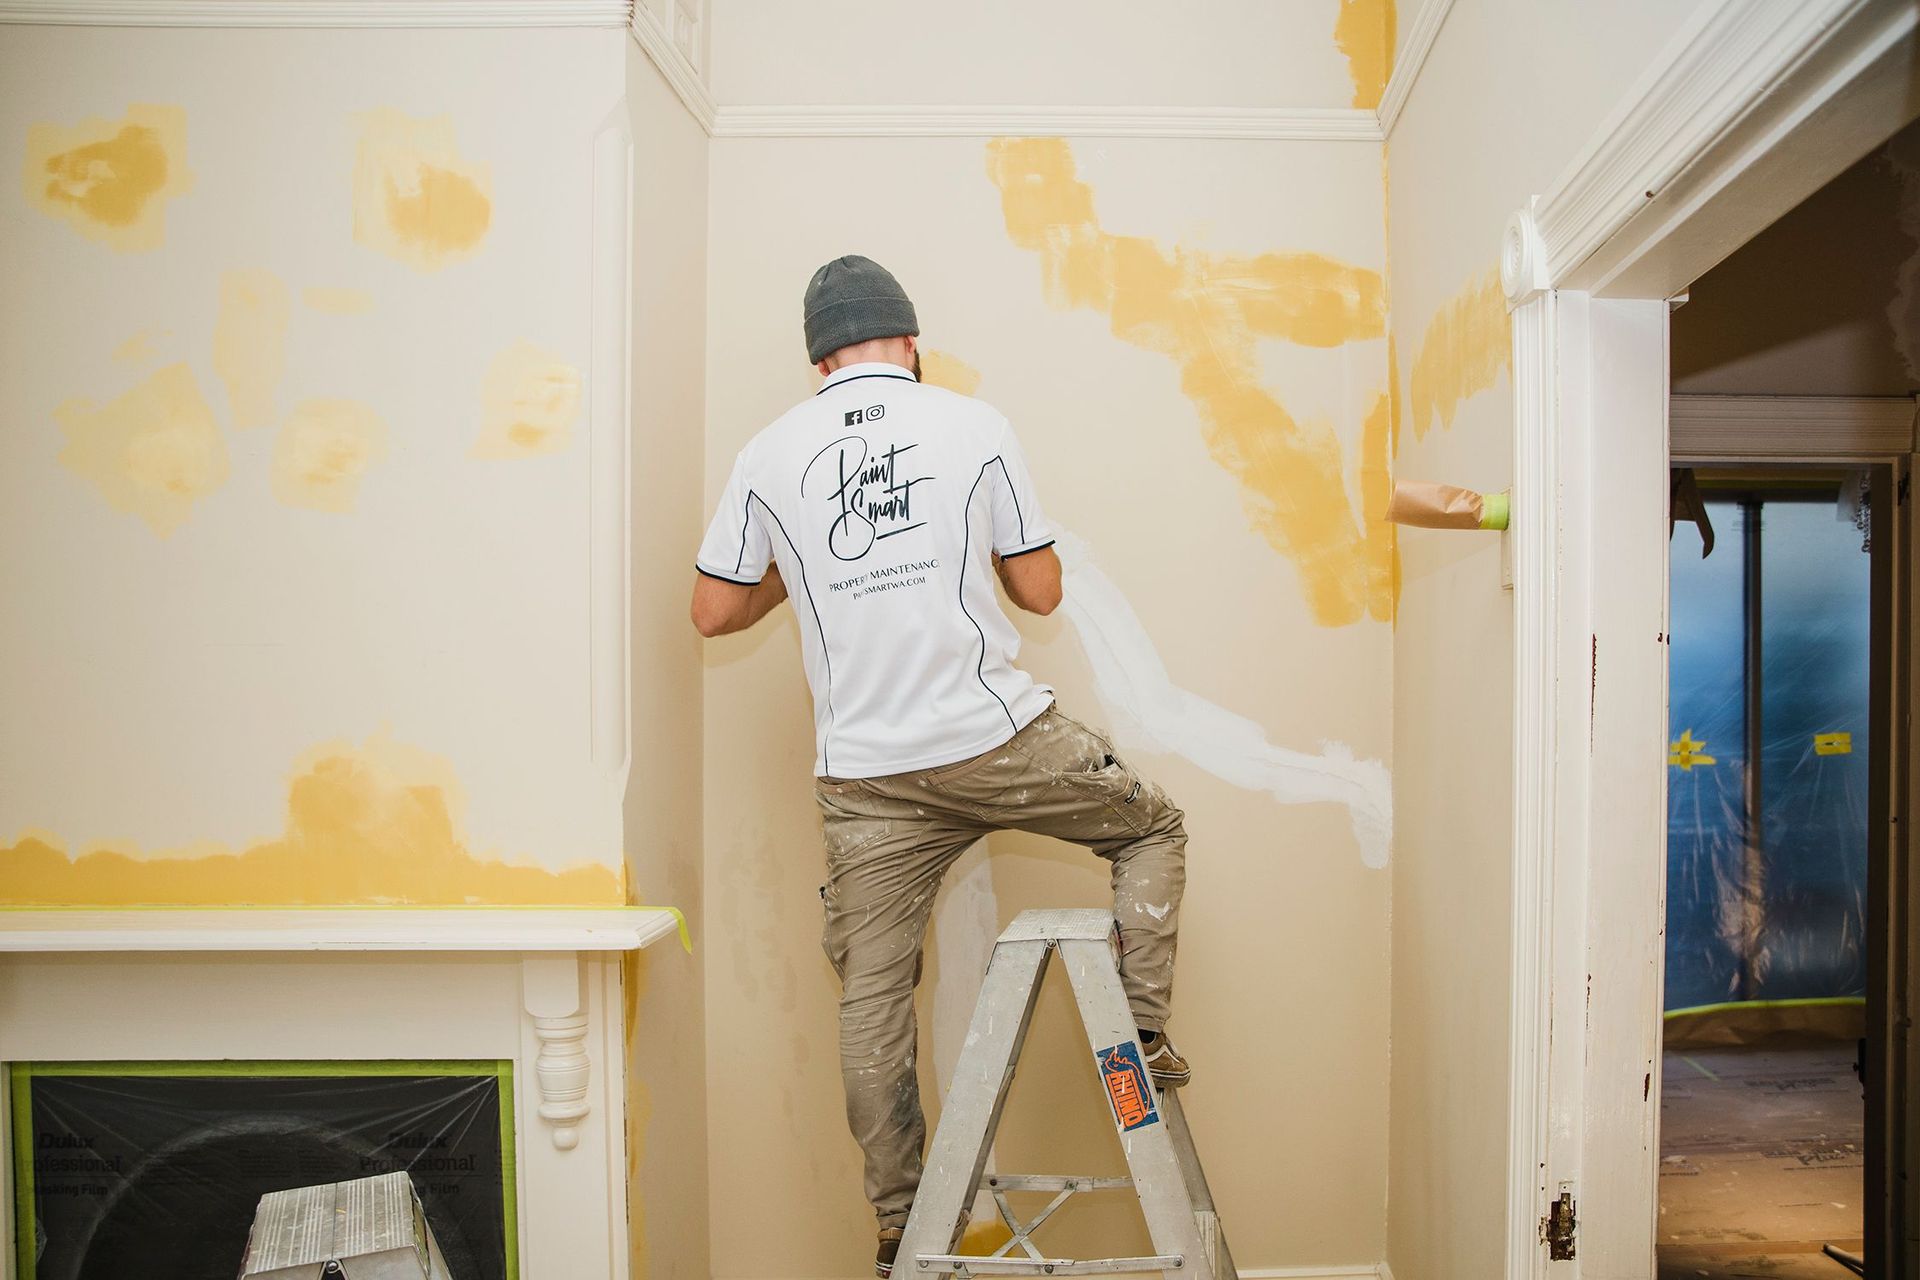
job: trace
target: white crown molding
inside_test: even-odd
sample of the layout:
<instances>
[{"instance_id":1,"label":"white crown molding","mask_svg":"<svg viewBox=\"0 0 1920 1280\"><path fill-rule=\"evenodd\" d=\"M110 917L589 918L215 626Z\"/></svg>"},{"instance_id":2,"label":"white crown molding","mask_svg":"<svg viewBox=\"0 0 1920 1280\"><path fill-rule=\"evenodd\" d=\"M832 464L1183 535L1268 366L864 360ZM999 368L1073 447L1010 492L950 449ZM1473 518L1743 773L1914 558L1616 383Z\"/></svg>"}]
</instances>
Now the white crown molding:
<instances>
[{"instance_id":1,"label":"white crown molding","mask_svg":"<svg viewBox=\"0 0 1920 1280\"><path fill-rule=\"evenodd\" d=\"M1607 292L1620 275L1710 197L1738 178L1788 130L1796 127L1855 81L1863 67L1893 51L1916 29L1916 8L1903 0L1722 0L1701 7L1624 98L1562 178L1535 205L1547 281L1554 287ZM1729 249L1751 235L1751 229L1730 238Z\"/></svg>"},{"instance_id":2,"label":"white crown molding","mask_svg":"<svg viewBox=\"0 0 1920 1280\"><path fill-rule=\"evenodd\" d=\"M633 5L629 25L631 36L657 68L694 119L709 136L715 135L717 108L700 72L676 45L646 4Z\"/></svg>"},{"instance_id":3,"label":"white crown molding","mask_svg":"<svg viewBox=\"0 0 1920 1280\"><path fill-rule=\"evenodd\" d=\"M956 137L1045 136L1379 142L1381 138L1377 118L1372 111L1347 108L1145 108L1045 106L817 106L789 105L743 106L720 105L712 133L717 137Z\"/></svg>"},{"instance_id":4,"label":"white crown molding","mask_svg":"<svg viewBox=\"0 0 1920 1280\"><path fill-rule=\"evenodd\" d=\"M1916 400L1909 397L1879 397L1672 395L1669 404L1670 451L1677 460L1754 458L1759 459L1880 458L1911 453L1915 445Z\"/></svg>"},{"instance_id":5,"label":"white crown molding","mask_svg":"<svg viewBox=\"0 0 1920 1280\"><path fill-rule=\"evenodd\" d=\"M1421 73L1453 4L1453 0L1422 0L1407 33L1403 49L1397 57L1379 106L1378 117L1382 138L1390 137Z\"/></svg>"},{"instance_id":6,"label":"white crown molding","mask_svg":"<svg viewBox=\"0 0 1920 1280\"><path fill-rule=\"evenodd\" d=\"M0 24L129 26L351 28L502 27L619 27L629 25L632 0L0 0Z\"/></svg>"},{"instance_id":7,"label":"white crown molding","mask_svg":"<svg viewBox=\"0 0 1920 1280\"><path fill-rule=\"evenodd\" d=\"M563 26L626 27L702 129L714 137L959 137L1038 136L1380 142L1384 137L1377 112L1352 108L1208 107L1195 108L903 105L716 105L702 73L674 41L647 4L624 0L0 0L0 23L55 25L353 28ZM1416 35L1439 25L1427 13L1448 8L1452 0L1427 0L1416 23Z\"/></svg>"}]
</instances>

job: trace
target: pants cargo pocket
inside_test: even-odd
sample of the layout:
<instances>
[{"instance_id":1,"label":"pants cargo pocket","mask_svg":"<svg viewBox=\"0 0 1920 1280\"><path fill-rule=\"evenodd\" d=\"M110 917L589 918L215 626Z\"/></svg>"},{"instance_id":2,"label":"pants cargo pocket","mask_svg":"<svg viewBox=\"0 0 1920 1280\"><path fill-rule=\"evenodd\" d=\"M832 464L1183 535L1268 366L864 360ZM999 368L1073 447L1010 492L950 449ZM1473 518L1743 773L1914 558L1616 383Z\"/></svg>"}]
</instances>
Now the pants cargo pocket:
<instances>
[{"instance_id":1,"label":"pants cargo pocket","mask_svg":"<svg viewBox=\"0 0 1920 1280\"><path fill-rule=\"evenodd\" d=\"M1089 771L1064 772L1061 777L1068 785L1099 799L1119 818L1134 835L1143 835L1149 829L1154 798L1150 788L1124 762L1107 753L1099 767Z\"/></svg>"}]
</instances>

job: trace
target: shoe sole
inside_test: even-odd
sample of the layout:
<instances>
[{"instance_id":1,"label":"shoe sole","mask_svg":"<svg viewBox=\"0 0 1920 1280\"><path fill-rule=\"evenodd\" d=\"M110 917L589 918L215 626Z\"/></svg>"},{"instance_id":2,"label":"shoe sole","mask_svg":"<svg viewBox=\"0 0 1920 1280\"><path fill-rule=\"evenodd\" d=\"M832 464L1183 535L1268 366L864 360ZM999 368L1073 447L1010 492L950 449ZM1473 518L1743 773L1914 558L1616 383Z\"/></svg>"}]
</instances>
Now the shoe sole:
<instances>
[{"instance_id":1,"label":"shoe sole","mask_svg":"<svg viewBox=\"0 0 1920 1280\"><path fill-rule=\"evenodd\" d=\"M1150 1073L1156 1086L1164 1089L1169 1088L1179 1088L1188 1085L1191 1079L1191 1070L1181 1074L1164 1076L1156 1073Z\"/></svg>"}]
</instances>

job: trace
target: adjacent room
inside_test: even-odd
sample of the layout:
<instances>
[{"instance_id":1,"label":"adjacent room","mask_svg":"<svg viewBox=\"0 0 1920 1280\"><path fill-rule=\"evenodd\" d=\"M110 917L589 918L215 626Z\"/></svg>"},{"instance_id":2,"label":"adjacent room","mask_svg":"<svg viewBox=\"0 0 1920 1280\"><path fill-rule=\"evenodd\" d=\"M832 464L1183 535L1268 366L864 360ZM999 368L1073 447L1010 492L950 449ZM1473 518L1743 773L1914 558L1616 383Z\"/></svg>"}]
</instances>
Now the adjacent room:
<instances>
[{"instance_id":1,"label":"adjacent room","mask_svg":"<svg viewBox=\"0 0 1920 1280\"><path fill-rule=\"evenodd\" d=\"M1868 1024L1884 1019L1885 986L1869 979L1888 946L1885 850L1896 680L1894 565L1899 554L1892 508L1902 505L1920 357L1911 328L1916 246L1909 232L1920 206L1920 136L1911 125L1841 174L1694 283L1672 320L1674 427L1668 863L1659 1247L1662 1276L1822 1276L1862 1255L1867 1185L1888 1179L1886 1143L1877 1131L1887 1099L1868 1095Z\"/></svg>"}]
</instances>

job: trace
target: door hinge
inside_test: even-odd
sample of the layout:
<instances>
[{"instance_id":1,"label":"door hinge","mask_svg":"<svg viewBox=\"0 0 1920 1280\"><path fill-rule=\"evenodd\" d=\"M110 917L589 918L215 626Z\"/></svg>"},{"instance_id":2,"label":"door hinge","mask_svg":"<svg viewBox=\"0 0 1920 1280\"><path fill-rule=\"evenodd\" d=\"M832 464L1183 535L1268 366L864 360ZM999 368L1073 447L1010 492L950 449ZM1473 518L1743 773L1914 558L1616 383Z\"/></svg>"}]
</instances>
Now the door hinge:
<instances>
[{"instance_id":1,"label":"door hinge","mask_svg":"<svg viewBox=\"0 0 1920 1280\"><path fill-rule=\"evenodd\" d=\"M1558 1200L1553 1202L1540 1224L1540 1239L1549 1246L1549 1259L1555 1261L1575 1259L1575 1235L1577 1224L1575 1201L1571 1191L1563 1191Z\"/></svg>"}]
</instances>

